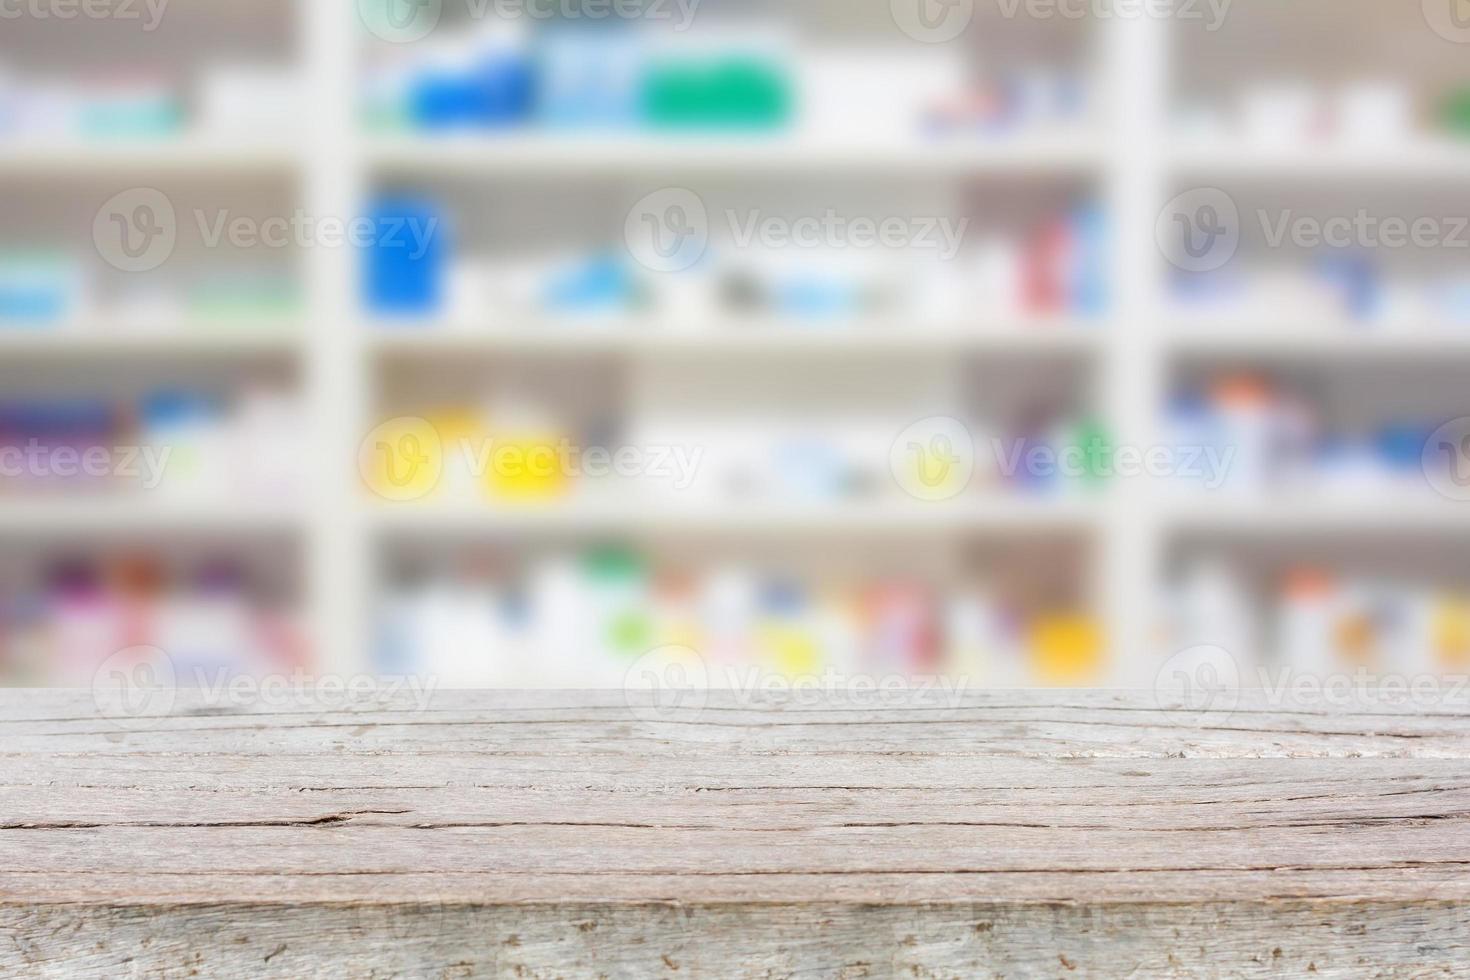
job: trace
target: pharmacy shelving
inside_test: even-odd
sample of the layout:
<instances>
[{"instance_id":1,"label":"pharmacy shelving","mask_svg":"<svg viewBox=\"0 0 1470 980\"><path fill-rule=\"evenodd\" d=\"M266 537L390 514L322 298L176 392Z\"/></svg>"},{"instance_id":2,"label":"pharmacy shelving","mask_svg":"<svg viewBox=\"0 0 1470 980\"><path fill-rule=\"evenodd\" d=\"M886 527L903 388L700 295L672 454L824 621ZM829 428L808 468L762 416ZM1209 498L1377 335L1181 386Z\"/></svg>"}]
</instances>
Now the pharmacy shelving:
<instances>
[{"instance_id":1,"label":"pharmacy shelving","mask_svg":"<svg viewBox=\"0 0 1470 980\"><path fill-rule=\"evenodd\" d=\"M314 60L295 40L308 6L289 0L265 0L247 7L214 3L174 5L164 12L157 32L140 30L138 22L19 17L7 19L1 60L5 71L4 135L0 139L0 196L6 201L7 225L2 248L25 263L35 254L47 275L67 276L71 313L62 322L8 322L0 333L5 400L38 397L113 404L117 423L137 433L146 448L153 437L134 419L145 392L207 392L228 397L257 382L283 394L303 388L311 353L308 318L267 313L253 301L233 302L240 281L216 278L214 258L184 233L158 277L113 269L92 239L98 207L113 195L137 188L162 189L178 207L181 231L189 208L216 206L272 215L294 198L309 162L290 126L240 125L218 96L225 75L246 64L284 73ZM332 510L265 480L218 494L186 492L179 484L148 491L128 486L50 490L41 483L0 493L0 551L6 605L46 596L58 569L102 580L134 564L186 595L202 574L239 575L240 598L293 619L298 612L314 646L326 645L314 608L324 593L312 576L321 522ZM132 98L145 89L180 110L173 122L153 125L134 117L139 130L83 139L59 134L71 108L124 87ZM292 260L273 256L251 266L252 283L285 281ZM192 297L180 290L196 274L201 277ZM292 452L308 470L315 455ZM249 86L236 75L234 92ZM48 112L34 111L48 97Z\"/></svg>"},{"instance_id":2,"label":"pharmacy shelving","mask_svg":"<svg viewBox=\"0 0 1470 980\"><path fill-rule=\"evenodd\" d=\"M1153 507L1160 589L1152 598L1158 622L1203 599L1224 610L1240 602L1262 631L1285 635L1320 586L1327 601L1375 609L1383 632L1424 615L1436 587L1463 587L1461 551L1470 526L1470 505L1436 494L1413 461L1400 460L1397 475L1366 465L1370 433L1424 429L1470 410L1457 382L1470 355L1470 330L1429 307L1427 283L1463 274L1463 261L1431 250L1383 249L1371 257L1392 312L1354 322L1328 314L1328 305L1306 310L1284 297L1252 303L1250 312L1211 314L1159 306L1163 331L1149 346L1167 373L1197 374L1201 365L1248 369L1255 377L1292 379L1320 415L1324 428L1354 460L1311 489L1293 492L1283 487L1253 498L1227 493L1161 500ZM1165 198L1196 188L1222 188L1241 208L1243 262L1223 274L1236 284L1255 271L1298 270L1298 291L1324 251L1287 246L1272 254L1255 235L1254 209L1317 215L1459 216L1470 184L1470 140L1447 134L1446 95L1463 89L1463 47L1431 29L1429 6L1309 1L1285 6L1258 2L1236 4L1218 32L1175 24L1164 55L1170 62L1171 122L1157 143ZM1271 643L1243 642L1239 662L1287 662L1327 643L1322 621L1301 652L1275 634ZM1413 655L1393 654L1382 669L1430 668L1429 643L1420 636ZM1200 575L1185 593L1164 593L1166 565L1178 584ZM1453 606L1440 596L1439 615L1453 618ZM1335 252L1367 260L1365 249ZM1203 642L1186 632L1180 646Z\"/></svg>"},{"instance_id":3,"label":"pharmacy shelving","mask_svg":"<svg viewBox=\"0 0 1470 980\"><path fill-rule=\"evenodd\" d=\"M481 369L500 380L550 363L585 365L591 376L559 386L582 397L610 382L619 392L603 424L640 424L661 417L708 417L716 425L740 409L777 412L788 403L813 432L835 411L893 418L892 435L933 410L910 415L875 397L855 399L842 385L863 376L877 397L926 382L936 391L915 404L936 404L978 370L1015 405L1031 394L1017 384L1031 363L1044 363L1046 384L1061 381L1071 400L1089 403L1117 318L1002 317L978 303L938 324L917 311L799 323L772 319L650 314L590 322L559 321L492 310L436 324L364 322L358 349L372 371L362 426L458 396L465 376ZM455 228L471 254L501 254L517 236L560 238L551 247L605 239L615 214L619 233L629 205L646 191L673 184L700 189L709 207L769 207L780 198L806 208L830 193L873 202L917 197L914 213L970 213L976 199L992 203L1003 232L1018 216L1109 197L1115 135L1094 127L983 139L896 139L849 125L848 137L644 137L574 136L563 133L444 138L376 134L362 138L358 172L368 186L443 192L480 221ZM938 505L910 499L800 504L733 499L719 508L649 497L632 501L572 500L532 507L424 502L367 507L357 519L376 530L373 563L380 570L406 542L541 542L544 547L615 540L709 542L711 563L741 542L762 542L795 565L841 546L860 552L841 572L880 580L912 559L1003 540L1041 556L1056 538L1087 543L1062 556L1088 597L1088 610L1108 619L1097 545L1109 519L1110 495L1079 499L1036 496L978 497ZM886 6L826 3L782 9L780 17L804 20L808 40L893 47L917 58L929 50L899 33ZM1056 53L1033 35L1076 25L1021 23L1019 32L1036 58ZM771 378L782 371L804 380L798 393ZM979 26L946 54L988 37ZM680 382L670 377L682 367L692 374Z\"/></svg>"},{"instance_id":4,"label":"pharmacy shelving","mask_svg":"<svg viewBox=\"0 0 1470 980\"><path fill-rule=\"evenodd\" d=\"M1099 499L980 499L950 505L736 506L717 512L604 503L533 508L381 504L364 493L354 464L362 436L373 428L384 375L403 362L514 364L544 358L703 359L755 379L781 358L819 365L854 358L882 362L897 376L941 359L1009 365L1035 358L1076 362L1120 442L1153 445L1172 368L1179 359L1307 360L1318 369L1470 356L1470 337L1420 321L1377 330L1293 317L1245 321L1171 313L1166 300L1166 272L1153 235L1161 206L1178 188L1239 180L1285 192L1321 181L1470 189L1470 147L1441 140L1258 148L1237 141L1171 142L1168 91L1193 63L1171 24L1156 18L1109 18L1087 26L1098 35L1099 81L1109 126L973 142L846 144L840 141L512 136L444 140L363 134L356 115L362 34L351 0L296 0L294 28L304 81L299 140L262 133L108 145L0 144L0 182L64 190L73 177L130 187L157 180L282 181L302 188L304 208L319 215L355 214L376 182L457 181L480 193L515 187L517 181L601 182L621 187L682 177L728 182L750 177L776 186L831 177L926 188L938 183L1095 189L1114 225L1116 293L1111 314L1097 322L1006 322L979 308L971 318L926 326L897 316L828 330L746 321L663 329L655 318L628 325L519 322L487 310L485 320L429 326L374 323L360 310L351 251L316 250L304 261L310 308L299 324L245 333L222 327L131 332L103 320L52 333L0 333L0 361L41 360L112 366L120 355L165 359L185 373L206 362L288 358L299 363L316 455L303 462L311 489L291 505L213 507L120 499L40 502L0 498L0 533L143 532L162 541L176 531L208 530L247 536L280 529L307 545L306 593L323 664L366 667L380 537L533 535L594 538L622 531L646 535L744 534L793 541L809 533L878 542L897 553L918 538L1077 533L1095 540L1102 610L1115 656L1146 657L1156 617L1156 591L1170 539L1180 534L1236 537L1306 531L1337 536L1466 528L1465 507L1416 499L1252 503L1163 501L1144 486L1124 480ZM996 32L1038 28L1024 20L985 22L988 43ZM1259 3L1232 9L1232 25L1264 14ZM1207 89L1228 69L1215 65L1196 85Z\"/></svg>"}]
</instances>

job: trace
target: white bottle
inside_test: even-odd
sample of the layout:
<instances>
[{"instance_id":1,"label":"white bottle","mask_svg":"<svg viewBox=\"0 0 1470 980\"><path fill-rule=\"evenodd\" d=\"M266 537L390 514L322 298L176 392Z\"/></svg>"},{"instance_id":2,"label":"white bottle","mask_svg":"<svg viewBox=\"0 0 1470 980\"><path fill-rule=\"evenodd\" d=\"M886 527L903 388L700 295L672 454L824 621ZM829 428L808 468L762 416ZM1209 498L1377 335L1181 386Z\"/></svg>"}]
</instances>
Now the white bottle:
<instances>
[{"instance_id":1,"label":"white bottle","mask_svg":"<svg viewBox=\"0 0 1470 980\"><path fill-rule=\"evenodd\" d=\"M1234 571L1224 561L1201 557L1186 569L1179 588L1172 644L1176 651L1203 645L1216 646L1225 650L1235 662L1242 683L1253 677L1255 665L1260 661L1260 639L1256 613L1249 596Z\"/></svg>"},{"instance_id":2,"label":"white bottle","mask_svg":"<svg viewBox=\"0 0 1470 980\"><path fill-rule=\"evenodd\" d=\"M946 645L944 667L946 675L964 683L967 689L1010 687L1020 682L1019 676L1006 668L1015 668L1018 663L1002 656L1004 644L1002 629L996 619L994 603L980 592L968 591L949 598L946 610Z\"/></svg>"},{"instance_id":3,"label":"white bottle","mask_svg":"<svg viewBox=\"0 0 1470 980\"><path fill-rule=\"evenodd\" d=\"M253 675L261 671L263 664L254 617L246 592L243 575L234 564L222 561L209 564L201 571L187 589L170 594L162 601L158 618L160 638L159 646L172 658L180 685L199 683L208 688L227 691L230 678L239 675Z\"/></svg>"},{"instance_id":4,"label":"white bottle","mask_svg":"<svg viewBox=\"0 0 1470 980\"><path fill-rule=\"evenodd\" d=\"M1298 569L1288 573L1283 583L1279 614L1277 652L1282 666L1305 675L1324 679L1339 667L1334 649L1333 627L1337 614L1337 587L1328 575L1316 569Z\"/></svg>"}]
</instances>

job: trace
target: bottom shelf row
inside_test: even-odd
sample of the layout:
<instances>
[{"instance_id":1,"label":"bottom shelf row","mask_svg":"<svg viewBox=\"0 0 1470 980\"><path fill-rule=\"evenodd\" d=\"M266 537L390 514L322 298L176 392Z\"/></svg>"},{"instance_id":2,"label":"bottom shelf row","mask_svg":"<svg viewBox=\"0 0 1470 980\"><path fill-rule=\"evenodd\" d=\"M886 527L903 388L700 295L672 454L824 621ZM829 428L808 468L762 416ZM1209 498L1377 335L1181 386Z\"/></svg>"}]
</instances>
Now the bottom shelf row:
<instances>
[{"instance_id":1,"label":"bottom shelf row","mask_svg":"<svg viewBox=\"0 0 1470 980\"><path fill-rule=\"evenodd\" d=\"M1287 674L1434 677L1470 674L1470 578L1462 562L1466 532L1364 531L1347 539L1327 533L1184 529L1170 536L1149 611L1156 634L1145 648L1121 649L1110 638L1111 608L1097 540L1089 530L964 531L933 527L870 540L837 532L794 540L790 535L583 533L385 529L374 541L366 648L347 663L356 677L418 677L438 687L607 688L681 681L750 689L875 687L942 677L965 689L1046 686L1151 686L1182 654L1207 648L1211 681L1270 686ZM45 538L8 540L0 558L0 685L83 687L146 676L220 690L234 677L311 676L328 672L325 645L315 642L301 546L290 530L239 537L57 542Z\"/></svg>"}]
</instances>

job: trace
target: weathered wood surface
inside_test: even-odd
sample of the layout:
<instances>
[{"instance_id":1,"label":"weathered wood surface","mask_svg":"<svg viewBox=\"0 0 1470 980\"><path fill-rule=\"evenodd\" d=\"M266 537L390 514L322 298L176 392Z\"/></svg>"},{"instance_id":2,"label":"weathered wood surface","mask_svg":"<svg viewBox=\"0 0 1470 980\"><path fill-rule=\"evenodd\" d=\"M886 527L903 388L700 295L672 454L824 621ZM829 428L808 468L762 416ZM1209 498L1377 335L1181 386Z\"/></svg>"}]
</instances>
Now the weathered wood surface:
<instances>
[{"instance_id":1,"label":"weathered wood surface","mask_svg":"<svg viewBox=\"0 0 1470 980\"><path fill-rule=\"evenodd\" d=\"M953 697L911 695L879 708L870 700L712 697L702 708L631 710L622 693L437 694L424 710L405 699L212 710L181 698L166 717L116 717L99 711L89 692L0 692L0 976L109 977L523 976L704 977L1470 976L1470 707L1451 700L1431 707L1274 705L1248 696L1231 711L1162 710L1151 694L1031 692Z\"/></svg>"}]
</instances>

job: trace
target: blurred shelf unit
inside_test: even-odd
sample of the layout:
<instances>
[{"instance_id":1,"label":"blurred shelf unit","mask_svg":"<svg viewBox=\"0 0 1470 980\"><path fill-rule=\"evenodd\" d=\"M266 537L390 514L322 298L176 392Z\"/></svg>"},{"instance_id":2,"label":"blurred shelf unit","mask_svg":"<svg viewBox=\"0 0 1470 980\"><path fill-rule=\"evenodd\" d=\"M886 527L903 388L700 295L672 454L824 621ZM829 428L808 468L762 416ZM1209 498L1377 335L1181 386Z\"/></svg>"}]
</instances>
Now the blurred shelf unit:
<instances>
[{"instance_id":1,"label":"blurred shelf unit","mask_svg":"<svg viewBox=\"0 0 1470 980\"><path fill-rule=\"evenodd\" d=\"M39 187L58 195L79 179L128 185L170 180L240 181L314 175L317 192L336 173L345 185L380 183L398 188L464 180L502 189L523 179L553 178L622 191L602 178L707 177L714 181L895 177L926 189L937 180L1005 183L1000 204L1009 204L1011 186L1048 193L1093 184L1108 209L1139 201L1137 174L1155 174L1166 183L1246 180L1290 191L1328 179L1427 182L1461 195L1470 188L1470 142L1429 137L1369 144L1342 141L1261 146L1244 141L1176 140L1150 122L1150 138L1126 146L1101 127L932 140L822 141L780 133L727 136L514 134L457 136L370 135L307 148L262 130L230 139L187 135L148 141L0 141L0 189ZM907 357L1067 358L1106 415L1125 414L1135 397L1103 363L1114 358L1167 381L1171 359L1304 359L1324 374L1395 358L1427 362L1470 357L1470 327L1417 321L1372 325L1288 316L1269 319L1170 313L1161 300L1162 278L1134 305L1098 318L998 319L978 309L973 320L925 325L918 317L848 318L829 324L762 319L664 324L656 318L511 322L491 309L482 322L377 323L355 306L335 311L342 322L129 328L102 319L41 329L0 329L0 363L54 359L70 370L128 356L165 359L184 383L224 360L315 358L301 384L352 376L329 392L303 391L317 407L345 392L366 395L341 411L363 413L387 374L408 361L470 369L483 361L513 373L522 359L706 357L744 378L760 379L774 359L850 356L892 362L894 376L904 375ZM694 539L739 535L785 544L814 536L876 542L879 563L930 547L907 542L1083 533L1105 550L1164 547L1169 535L1318 534L1347 538L1377 533L1470 531L1467 505L1414 495L1327 500L1155 497L1130 486L1095 495L982 496L936 504L886 501L667 507L636 500L589 500L531 507L336 499L313 492L308 499L161 500L140 495L43 499L0 495L0 530L7 540L26 536L224 534L251 537L284 530L322 548L310 597L333 611L368 608L371 595L330 596L331 590L361 588L356 562L375 562L381 537L467 536L600 539L624 534ZM345 96L333 129L354 125L352 63L327 31L318 31L295 57ZM1136 19L1099 19L1098 32L1140 32L1153 40L1105 48L1113 60L1141 53L1164 65L1176 40ZM1142 242L1155 222L1150 213L1114 216ZM363 637L364 623L323 622L330 637ZM1136 629L1111 637L1114 654L1144 640ZM359 30L349 3L340 2L341 30ZM305 18L331 0L293 0ZM350 291L346 257L330 290ZM1022 17L993 26L1035 31L1039 24ZM345 549L323 544L329 534L367 544ZM1117 562L1103 554L1101 578L1117 578ZM1114 85L1129 77L1126 65L1110 65ZM1111 93L1114 111L1129 112L1123 92ZM1262 13L1237 7L1232 26ZM1006 40L986 33L984 43L1003 49ZM844 4L827 4L825 16L841 16ZM1148 560L1122 563L1132 571L1153 566ZM368 432L372 425L359 416L352 432Z\"/></svg>"}]
</instances>

